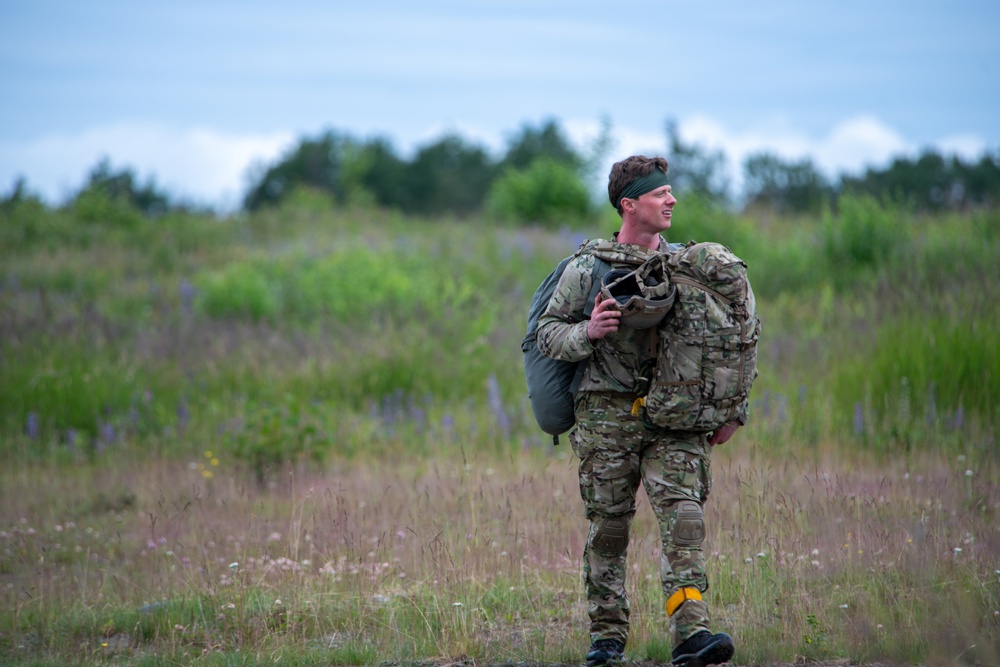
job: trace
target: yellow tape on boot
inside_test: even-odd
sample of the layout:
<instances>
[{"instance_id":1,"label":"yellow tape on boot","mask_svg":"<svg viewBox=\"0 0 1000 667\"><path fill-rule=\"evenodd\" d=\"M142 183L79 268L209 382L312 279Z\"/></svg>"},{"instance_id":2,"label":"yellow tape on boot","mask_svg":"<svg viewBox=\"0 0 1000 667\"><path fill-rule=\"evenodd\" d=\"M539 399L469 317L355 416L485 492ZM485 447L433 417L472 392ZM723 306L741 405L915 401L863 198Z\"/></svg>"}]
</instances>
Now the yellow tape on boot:
<instances>
[{"instance_id":1,"label":"yellow tape on boot","mask_svg":"<svg viewBox=\"0 0 1000 667\"><path fill-rule=\"evenodd\" d=\"M688 600L702 600L701 592L697 589L692 587L686 587L680 589L670 596L666 603L666 611L669 616L673 616L682 604Z\"/></svg>"}]
</instances>

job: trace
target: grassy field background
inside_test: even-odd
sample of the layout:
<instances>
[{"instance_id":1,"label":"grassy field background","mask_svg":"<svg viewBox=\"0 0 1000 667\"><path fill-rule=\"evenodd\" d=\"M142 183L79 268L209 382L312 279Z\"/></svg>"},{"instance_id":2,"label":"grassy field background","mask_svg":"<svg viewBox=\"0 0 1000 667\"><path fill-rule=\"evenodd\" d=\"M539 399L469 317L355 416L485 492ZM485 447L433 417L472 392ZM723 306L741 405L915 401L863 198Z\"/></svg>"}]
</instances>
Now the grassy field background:
<instances>
[{"instance_id":1,"label":"grassy field background","mask_svg":"<svg viewBox=\"0 0 1000 667\"><path fill-rule=\"evenodd\" d=\"M105 205L98 215L17 202L0 211L0 661L13 664L181 664L580 663L588 643L579 569L585 531L572 452L537 431L527 406L519 348L531 292L552 266L586 237L608 237L617 219L555 232L490 225L478 220L426 220L367 210L333 210L321 196L303 191L280 209L226 218L176 212L151 221ZM985 212L928 217L863 198L848 198L819 219L741 218L689 199L679 203L672 240L718 239L747 260L765 326L751 424L714 453L714 486L708 505L711 603L716 626L735 635L738 665L803 662L959 665L1000 665L1000 461L996 441L1000 377L1000 214ZM651 510L642 502L631 544L632 660L666 662L671 648L657 574L657 533Z\"/></svg>"}]
</instances>

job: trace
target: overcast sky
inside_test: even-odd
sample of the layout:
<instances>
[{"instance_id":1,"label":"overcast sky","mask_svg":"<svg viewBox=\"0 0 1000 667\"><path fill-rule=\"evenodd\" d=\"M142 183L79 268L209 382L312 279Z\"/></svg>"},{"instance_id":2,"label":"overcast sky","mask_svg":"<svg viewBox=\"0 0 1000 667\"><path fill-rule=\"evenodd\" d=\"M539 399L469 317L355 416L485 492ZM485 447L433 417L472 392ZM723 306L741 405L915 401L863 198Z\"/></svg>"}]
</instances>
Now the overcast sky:
<instances>
[{"instance_id":1,"label":"overcast sky","mask_svg":"<svg viewBox=\"0 0 1000 667\"><path fill-rule=\"evenodd\" d=\"M239 203L250 164L273 161L303 137L334 128L360 138L388 136L402 156L452 130L499 153L519 127L555 118L581 147L594 138L602 118L610 119L617 158L634 152L665 153L664 122L675 119L684 140L726 152L735 180L745 155L767 149L788 159L808 157L831 175L885 164L896 155L914 155L928 147L969 157L1000 149L1000 3L995 0L683 1L442 0L353 2L290 0L281 3L176 0L171 3L45 0L0 2L0 192L8 192L19 174L32 189L56 203L80 187L88 171L103 155L174 194L225 208Z\"/></svg>"}]
</instances>

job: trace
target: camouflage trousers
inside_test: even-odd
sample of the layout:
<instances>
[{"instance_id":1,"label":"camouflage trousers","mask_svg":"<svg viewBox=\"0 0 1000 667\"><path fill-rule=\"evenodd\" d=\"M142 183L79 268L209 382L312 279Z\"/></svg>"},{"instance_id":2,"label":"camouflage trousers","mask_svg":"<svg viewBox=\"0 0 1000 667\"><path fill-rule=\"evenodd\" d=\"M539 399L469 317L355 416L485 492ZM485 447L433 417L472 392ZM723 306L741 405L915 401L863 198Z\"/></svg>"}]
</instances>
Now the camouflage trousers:
<instances>
[{"instance_id":1,"label":"camouflage trousers","mask_svg":"<svg viewBox=\"0 0 1000 667\"><path fill-rule=\"evenodd\" d=\"M575 400L576 425L569 437L579 461L580 490L590 527L582 561L592 640L611 638L627 641L630 608L626 587L626 564L630 525L636 510L638 488L641 482L660 526L660 579L665 601L684 587L704 592L709 588L702 545L705 536L702 505L711 491L710 449L705 435L680 433L665 434L648 431L639 419L631 415L632 399L621 395L582 391ZM708 604L702 600L686 599L670 618L675 646L697 632L709 629Z\"/></svg>"}]
</instances>

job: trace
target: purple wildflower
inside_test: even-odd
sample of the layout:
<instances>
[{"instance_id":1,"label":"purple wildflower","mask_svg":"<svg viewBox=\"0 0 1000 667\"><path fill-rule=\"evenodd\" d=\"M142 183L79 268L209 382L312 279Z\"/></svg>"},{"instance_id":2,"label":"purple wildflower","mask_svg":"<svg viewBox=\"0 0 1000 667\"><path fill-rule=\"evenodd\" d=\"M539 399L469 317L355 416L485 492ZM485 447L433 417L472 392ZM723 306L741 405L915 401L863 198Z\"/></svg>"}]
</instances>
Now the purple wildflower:
<instances>
[{"instance_id":1,"label":"purple wildflower","mask_svg":"<svg viewBox=\"0 0 1000 667\"><path fill-rule=\"evenodd\" d=\"M26 432L29 439L34 440L38 438L39 432L39 418L37 413L33 412L28 413L26 423Z\"/></svg>"},{"instance_id":2,"label":"purple wildflower","mask_svg":"<svg viewBox=\"0 0 1000 667\"><path fill-rule=\"evenodd\" d=\"M862 435L864 432L864 414L861 402L856 402L854 406L854 412L853 421L854 431L856 435Z\"/></svg>"}]
</instances>

